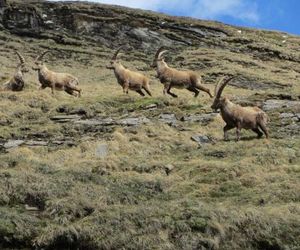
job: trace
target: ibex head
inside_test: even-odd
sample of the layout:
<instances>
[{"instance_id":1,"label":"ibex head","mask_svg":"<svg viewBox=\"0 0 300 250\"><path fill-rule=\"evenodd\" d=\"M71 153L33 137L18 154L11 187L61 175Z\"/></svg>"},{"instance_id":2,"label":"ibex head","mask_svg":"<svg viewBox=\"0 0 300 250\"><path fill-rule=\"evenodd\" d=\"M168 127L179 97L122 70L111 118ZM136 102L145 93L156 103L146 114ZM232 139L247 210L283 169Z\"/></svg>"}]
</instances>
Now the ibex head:
<instances>
[{"instance_id":1,"label":"ibex head","mask_svg":"<svg viewBox=\"0 0 300 250\"><path fill-rule=\"evenodd\" d=\"M26 73L29 72L28 68L26 67L26 63L24 57L17 51L15 51L19 59L20 63L18 65L18 69L19 67L22 73Z\"/></svg>"},{"instance_id":2,"label":"ibex head","mask_svg":"<svg viewBox=\"0 0 300 250\"><path fill-rule=\"evenodd\" d=\"M161 56L169 50L165 50L164 47L160 47L157 51L154 58L153 63L151 65L152 69L153 68L157 67L157 62L162 61L165 59Z\"/></svg>"},{"instance_id":3,"label":"ibex head","mask_svg":"<svg viewBox=\"0 0 300 250\"><path fill-rule=\"evenodd\" d=\"M46 51L44 51L41 55L37 56L34 62L35 66L31 68L34 70L40 70L44 65L43 61L42 60L45 55L51 51L48 50Z\"/></svg>"},{"instance_id":4,"label":"ibex head","mask_svg":"<svg viewBox=\"0 0 300 250\"><path fill-rule=\"evenodd\" d=\"M110 61L109 65L106 66L107 69L115 69L119 64L119 60L117 60L117 57L120 51L124 48L126 47L122 46L121 47L120 46L114 54Z\"/></svg>"},{"instance_id":5,"label":"ibex head","mask_svg":"<svg viewBox=\"0 0 300 250\"><path fill-rule=\"evenodd\" d=\"M231 76L226 78L224 77L223 76L217 84L215 88L214 99L213 103L210 107L216 111L222 107L223 106L224 106L227 99L226 97L221 97L221 95L225 87L225 86L235 77Z\"/></svg>"}]
</instances>

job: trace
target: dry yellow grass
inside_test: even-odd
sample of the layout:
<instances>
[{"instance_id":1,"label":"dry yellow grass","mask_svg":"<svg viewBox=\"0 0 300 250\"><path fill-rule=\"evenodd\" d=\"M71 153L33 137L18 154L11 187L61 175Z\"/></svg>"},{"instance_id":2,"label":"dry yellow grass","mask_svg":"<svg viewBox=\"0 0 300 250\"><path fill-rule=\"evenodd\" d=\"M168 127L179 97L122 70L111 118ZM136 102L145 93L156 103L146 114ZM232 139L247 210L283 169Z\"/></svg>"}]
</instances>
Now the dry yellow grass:
<instances>
[{"instance_id":1,"label":"dry yellow grass","mask_svg":"<svg viewBox=\"0 0 300 250\"><path fill-rule=\"evenodd\" d=\"M234 142L234 132L230 133L231 142L222 141L224 123L219 115L207 123L193 122L181 122L179 118L189 115L201 115L211 113L211 100L202 92L197 99L187 90L173 90L180 96L177 100L162 94L162 85L154 78L155 74L149 67L153 55L146 55L147 64L141 53L121 56L126 67L141 70L152 78L151 88L154 98L141 98L137 93L131 92L126 96L117 84L112 71L107 70L105 66L113 51L102 47L77 47L57 45L52 41L22 39L9 34L10 40L0 49L1 83L14 72L15 60L12 49L22 50L30 65L38 52L48 47L71 53L64 57L56 51L46 57L46 65L52 70L71 73L79 78L83 94L82 98L75 98L58 91L52 96L49 89L38 91L37 74L33 71L26 75L27 87L22 93L0 92L0 119L9 121L0 127L0 142L10 139L39 140L49 142L48 146L22 146L0 153L0 247L14 247L56 249L60 248L97 249L299 249L300 184L300 149L299 131L285 130L279 115L285 112L299 113L298 107L282 107L269 111L271 135L270 141L256 139L254 133L243 130L241 142ZM284 88L251 89L228 86L223 92L237 103L261 104L267 99L280 94L290 95L295 99L300 97L299 73L294 70L295 63L271 59L266 62L256 58L251 54L238 53L227 49L194 48L178 53L170 53L171 66L197 69L212 90L218 73L234 73L256 79L261 82L281 84ZM59 114L60 107L70 111L82 109L87 113L81 119L95 119L112 118L117 120L129 117L146 117L151 122L134 127L118 125L106 126L80 126L72 122L58 123L50 119ZM262 39L268 42L279 39L276 34L250 31L246 35L250 39ZM214 144L199 145L190 138L194 135L206 135L214 139ZM158 116L165 113L174 114L177 118L177 126L171 126L161 121ZM100 158L97 154L98 145L107 145L107 155ZM297 45L293 43L282 49L289 51ZM149 104L156 104L157 108L150 110L145 109ZM182 67L175 58L184 56ZM300 121L288 120L286 125L296 124ZM32 206L39 211L29 211L25 206ZM72 141L60 145L52 141ZM202 68L198 65L199 61L208 63ZM279 68L283 71L279 73L272 72Z\"/></svg>"}]
</instances>

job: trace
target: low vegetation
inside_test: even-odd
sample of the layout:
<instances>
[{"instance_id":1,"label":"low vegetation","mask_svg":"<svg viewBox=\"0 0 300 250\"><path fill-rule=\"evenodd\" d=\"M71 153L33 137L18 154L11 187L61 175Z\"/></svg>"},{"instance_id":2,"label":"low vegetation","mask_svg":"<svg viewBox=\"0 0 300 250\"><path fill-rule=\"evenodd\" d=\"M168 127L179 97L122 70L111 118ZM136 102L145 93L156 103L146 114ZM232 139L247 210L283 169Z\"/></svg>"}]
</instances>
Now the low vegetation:
<instances>
[{"instance_id":1,"label":"low vegetation","mask_svg":"<svg viewBox=\"0 0 300 250\"><path fill-rule=\"evenodd\" d=\"M27 64L32 67L36 55L47 49L54 51L44 60L55 72L67 72L78 77L83 97L78 98L56 91L53 96L50 89L39 90L37 73L31 70L25 76L26 84L23 92L0 91L0 249L229 249L288 249L295 250L300 248L300 114L299 62L296 62L299 49L299 37L273 32L243 29L241 36L237 28L206 21L205 26L224 29L232 36L202 38L203 46L178 46L176 53L169 53L168 64L175 67L195 70L203 79L203 84L212 91L221 75L236 75L235 79L226 88L226 95L236 104L261 107L269 116L270 139L258 139L252 131L242 130L240 142L235 141L235 132L229 132L229 141L223 141L223 128L225 124L220 116L211 109L212 99L202 91L196 99L186 90L174 90L178 98L163 95L163 86L156 77L156 73L150 66L156 51L135 50L122 56L122 62L126 67L140 71L150 77L151 97L142 97L134 92L124 94L111 71L105 67L115 50L92 40L84 44L61 44L52 39L14 35L5 28L0 29L0 83L6 82L15 70L15 50L22 51ZM136 16L145 16L152 20L168 17L133 10ZM178 24L194 21L181 19ZM120 12L126 15L126 10L115 8ZM81 3L72 7L81 10Z\"/></svg>"}]
</instances>

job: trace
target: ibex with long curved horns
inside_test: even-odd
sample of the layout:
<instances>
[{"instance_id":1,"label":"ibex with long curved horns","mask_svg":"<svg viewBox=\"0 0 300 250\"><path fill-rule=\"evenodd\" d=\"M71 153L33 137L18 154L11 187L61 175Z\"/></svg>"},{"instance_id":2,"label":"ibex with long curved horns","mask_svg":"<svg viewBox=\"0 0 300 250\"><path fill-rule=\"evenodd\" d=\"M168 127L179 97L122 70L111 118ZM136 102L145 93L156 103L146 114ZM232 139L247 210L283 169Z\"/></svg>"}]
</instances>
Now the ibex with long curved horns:
<instances>
[{"instance_id":1,"label":"ibex with long curved horns","mask_svg":"<svg viewBox=\"0 0 300 250\"><path fill-rule=\"evenodd\" d=\"M163 93L165 94L167 93L173 97L177 97L177 95L171 92L170 93L171 88L177 88L182 89L184 88L190 91L195 93L194 97L197 97L199 93L199 89L205 92L212 98L213 97L208 88L204 87L201 83L201 77L196 74L195 72L191 71L180 71L176 69L169 67L165 61L162 55L168 51L161 47L156 53L152 66L154 69L156 66L157 76L164 85Z\"/></svg>"},{"instance_id":2,"label":"ibex with long curved horns","mask_svg":"<svg viewBox=\"0 0 300 250\"><path fill-rule=\"evenodd\" d=\"M15 51L18 57L20 62L19 63L17 66L16 70L13 77L7 82L5 83L3 88L2 90L21 91L24 89L25 83L24 78L24 74L28 72L29 70L27 69L25 60L23 56L17 51Z\"/></svg>"},{"instance_id":3,"label":"ibex with long curved horns","mask_svg":"<svg viewBox=\"0 0 300 250\"><path fill-rule=\"evenodd\" d=\"M126 69L117 59L117 57L120 51L123 47L122 45L116 52L115 52L110 62L110 65L107 65L106 68L114 70L115 75L119 84L122 86L123 90L124 93L128 94L128 89L135 91L141 95L141 96L145 96L145 95L142 90L142 89L146 91L149 96L151 96L151 94L149 86L149 78L138 72L136 72Z\"/></svg>"},{"instance_id":4,"label":"ibex with long curved horns","mask_svg":"<svg viewBox=\"0 0 300 250\"><path fill-rule=\"evenodd\" d=\"M45 55L51 51L45 51L40 55L36 57L35 61L35 65L32 69L38 71L38 75L39 81L41 84L41 89L44 89L48 87L51 88L52 94L54 94L54 90L58 90L63 91L71 95L80 97L81 95L81 89L75 86L79 84L79 82L77 78L70 74L66 73L60 73L54 72L48 69L42 60Z\"/></svg>"},{"instance_id":5,"label":"ibex with long curved horns","mask_svg":"<svg viewBox=\"0 0 300 250\"><path fill-rule=\"evenodd\" d=\"M227 84L235 77L230 77L226 79L222 78L218 83L215 88L215 98L213 103L211 107L212 109L216 110L220 109L222 117L226 124L224 128L224 140L228 140L228 131L236 127L237 141L240 140L240 132L242 128L246 129L250 129L255 132L258 136L258 138L262 137L264 132L268 140L269 136L268 130L266 126L269 119L266 113L257 107L243 107L239 105L232 103L229 99L225 97L221 97L222 92ZM260 128L263 132L260 131Z\"/></svg>"}]
</instances>

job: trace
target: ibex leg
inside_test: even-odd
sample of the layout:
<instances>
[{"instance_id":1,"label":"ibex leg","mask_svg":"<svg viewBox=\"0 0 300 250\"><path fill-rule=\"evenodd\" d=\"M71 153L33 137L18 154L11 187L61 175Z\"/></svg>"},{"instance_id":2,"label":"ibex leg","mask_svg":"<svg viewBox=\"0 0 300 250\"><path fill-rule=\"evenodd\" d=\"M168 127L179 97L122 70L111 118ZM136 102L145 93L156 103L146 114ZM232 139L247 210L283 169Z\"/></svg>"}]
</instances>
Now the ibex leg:
<instances>
[{"instance_id":1,"label":"ibex leg","mask_svg":"<svg viewBox=\"0 0 300 250\"><path fill-rule=\"evenodd\" d=\"M236 141L239 141L240 139L241 125L242 124L238 123L236 129Z\"/></svg>"},{"instance_id":2,"label":"ibex leg","mask_svg":"<svg viewBox=\"0 0 300 250\"><path fill-rule=\"evenodd\" d=\"M269 138L269 133L267 128L265 124L261 123L260 125L259 123L260 130L261 128L264 133L267 139Z\"/></svg>"},{"instance_id":3,"label":"ibex leg","mask_svg":"<svg viewBox=\"0 0 300 250\"><path fill-rule=\"evenodd\" d=\"M195 93L194 97L197 97L199 95L199 91L194 87L188 87L187 90L188 90Z\"/></svg>"},{"instance_id":4,"label":"ibex leg","mask_svg":"<svg viewBox=\"0 0 300 250\"><path fill-rule=\"evenodd\" d=\"M149 96L153 96L152 95L149 89L149 86L145 86L142 88L146 91Z\"/></svg>"},{"instance_id":5,"label":"ibex leg","mask_svg":"<svg viewBox=\"0 0 300 250\"><path fill-rule=\"evenodd\" d=\"M263 134L258 128L253 129L251 130L254 131L257 135L258 138L261 138Z\"/></svg>"},{"instance_id":6,"label":"ibex leg","mask_svg":"<svg viewBox=\"0 0 300 250\"><path fill-rule=\"evenodd\" d=\"M164 94L167 93L173 97L175 98L179 97L177 95L171 92L170 93L171 87L171 85L169 84L165 84L164 87Z\"/></svg>"},{"instance_id":7,"label":"ibex leg","mask_svg":"<svg viewBox=\"0 0 300 250\"><path fill-rule=\"evenodd\" d=\"M123 92L127 94L128 94L129 87L129 83L127 82L125 82L123 86Z\"/></svg>"},{"instance_id":8,"label":"ibex leg","mask_svg":"<svg viewBox=\"0 0 300 250\"><path fill-rule=\"evenodd\" d=\"M145 94L141 91L143 90L137 90L135 91L141 95L141 96L145 96Z\"/></svg>"},{"instance_id":9,"label":"ibex leg","mask_svg":"<svg viewBox=\"0 0 300 250\"><path fill-rule=\"evenodd\" d=\"M227 125L223 128L224 134L224 140L227 141L228 139L228 131L234 128L234 126L226 124Z\"/></svg>"},{"instance_id":10,"label":"ibex leg","mask_svg":"<svg viewBox=\"0 0 300 250\"><path fill-rule=\"evenodd\" d=\"M205 87L199 83L197 83L195 87L200 90L205 92L212 98L213 97L209 89Z\"/></svg>"}]
</instances>

